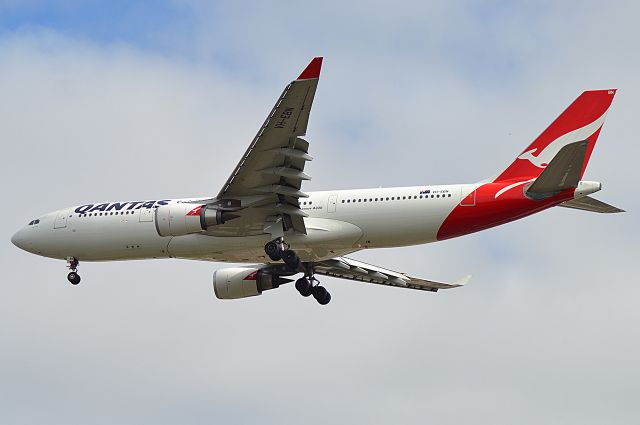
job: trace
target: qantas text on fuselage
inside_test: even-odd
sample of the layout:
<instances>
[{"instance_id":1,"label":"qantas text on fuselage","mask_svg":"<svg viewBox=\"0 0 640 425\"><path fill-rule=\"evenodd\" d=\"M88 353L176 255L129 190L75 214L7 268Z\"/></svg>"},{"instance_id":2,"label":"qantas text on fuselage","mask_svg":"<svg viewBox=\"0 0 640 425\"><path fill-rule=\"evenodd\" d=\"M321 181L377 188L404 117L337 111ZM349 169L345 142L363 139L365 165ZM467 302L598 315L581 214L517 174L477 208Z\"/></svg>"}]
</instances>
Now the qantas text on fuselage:
<instances>
[{"instance_id":1,"label":"qantas text on fuselage","mask_svg":"<svg viewBox=\"0 0 640 425\"><path fill-rule=\"evenodd\" d=\"M168 205L171 201L169 198L164 200L152 201L133 201L117 202L82 205L74 209L74 212L78 214L83 214L95 212L107 212L111 211L134 210L145 208L150 209L164 205Z\"/></svg>"}]
</instances>

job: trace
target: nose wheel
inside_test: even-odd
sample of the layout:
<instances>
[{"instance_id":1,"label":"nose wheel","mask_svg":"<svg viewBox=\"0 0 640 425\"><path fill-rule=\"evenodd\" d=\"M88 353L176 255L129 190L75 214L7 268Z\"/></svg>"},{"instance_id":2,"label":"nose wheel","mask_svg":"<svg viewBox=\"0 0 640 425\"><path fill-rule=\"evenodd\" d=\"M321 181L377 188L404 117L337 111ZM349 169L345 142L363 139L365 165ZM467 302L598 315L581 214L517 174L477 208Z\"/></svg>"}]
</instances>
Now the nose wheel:
<instances>
[{"instance_id":1,"label":"nose wheel","mask_svg":"<svg viewBox=\"0 0 640 425\"><path fill-rule=\"evenodd\" d=\"M67 267L71 270L67 277L68 281L73 285L76 285L80 283L81 279L78 273L77 274L77 270L79 263L79 261L74 257L68 257L67 259L67 263L68 263Z\"/></svg>"},{"instance_id":2,"label":"nose wheel","mask_svg":"<svg viewBox=\"0 0 640 425\"><path fill-rule=\"evenodd\" d=\"M80 283L81 279L79 275L75 272L73 272L73 271L69 273L67 277L69 281L72 285L76 285Z\"/></svg>"}]
</instances>

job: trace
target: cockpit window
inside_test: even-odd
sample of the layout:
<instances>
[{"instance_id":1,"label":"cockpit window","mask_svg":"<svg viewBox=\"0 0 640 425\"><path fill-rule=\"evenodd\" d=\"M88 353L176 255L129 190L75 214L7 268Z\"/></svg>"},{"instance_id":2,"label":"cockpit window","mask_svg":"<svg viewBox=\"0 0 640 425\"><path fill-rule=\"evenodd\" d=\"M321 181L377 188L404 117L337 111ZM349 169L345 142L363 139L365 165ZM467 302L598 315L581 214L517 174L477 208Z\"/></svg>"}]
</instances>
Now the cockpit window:
<instances>
[{"instance_id":1,"label":"cockpit window","mask_svg":"<svg viewBox=\"0 0 640 425\"><path fill-rule=\"evenodd\" d=\"M30 225L35 225L40 223L40 220L38 219L36 219L31 221L27 224L29 225L32 226Z\"/></svg>"}]
</instances>

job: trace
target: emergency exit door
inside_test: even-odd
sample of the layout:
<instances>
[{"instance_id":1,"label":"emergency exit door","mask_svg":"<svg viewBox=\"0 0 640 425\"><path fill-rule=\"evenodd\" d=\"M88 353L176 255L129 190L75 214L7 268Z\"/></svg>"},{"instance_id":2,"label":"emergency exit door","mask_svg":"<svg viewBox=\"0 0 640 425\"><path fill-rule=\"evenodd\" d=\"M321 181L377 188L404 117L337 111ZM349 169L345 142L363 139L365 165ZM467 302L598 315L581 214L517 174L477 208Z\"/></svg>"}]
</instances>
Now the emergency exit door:
<instances>
[{"instance_id":1,"label":"emergency exit door","mask_svg":"<svg viewBox=\"0 0 640 425\"><path fill-rule=\"evenodd\" d=\"M153 221L153 217L155 210L150 208L141 208L139 214L139 221L142 222L151 222Z\"/></svg>"},{"instance_id":2,"label":"emergency exit door","mask_svg":"<svg viewBox=\"0 0 640 425\"><path fill-rule=\"evenodd\" d=\"M328 199L328 203L327 210L329 213L332 213L336 211L337 201L337 195L330 195Z\"/></svg>"}]
</instances>

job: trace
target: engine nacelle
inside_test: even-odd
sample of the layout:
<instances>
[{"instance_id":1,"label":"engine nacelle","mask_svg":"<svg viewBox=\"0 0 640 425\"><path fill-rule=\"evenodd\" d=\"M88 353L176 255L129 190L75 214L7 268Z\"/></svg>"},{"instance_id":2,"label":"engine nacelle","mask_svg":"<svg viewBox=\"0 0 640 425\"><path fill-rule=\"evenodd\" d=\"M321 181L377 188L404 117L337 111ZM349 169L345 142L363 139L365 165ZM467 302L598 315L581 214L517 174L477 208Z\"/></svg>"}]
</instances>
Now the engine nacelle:
<instances>
[{"instance_id":1,"label":"engine nacelle","mask_svg":"<svg viewBox=\"0 0 640 425\"><path fill-rule=\"evenodd\" d=\"M200 205L189 203L173 203L168 205L164 205L156 208L156 218L155 222L157 231L160 236L179 236L201 232L209 227L221 224L238 217L238 215L212 207L205 205Z\"/></svg>"},{"instance_id":2,"label":"engine nacelle","mask_svg":"<svg viewBox=\"0 0 640 425\"><path fill-rule=\"evenodd\" d=\"M274 275L258 267L234 267L216 270L213 275L213 286L216 297L220 299L236 299L260 295L263 291L276 288L283 284L291 281L290 279L282 278Z\"/></svg>"}]
</instances>

